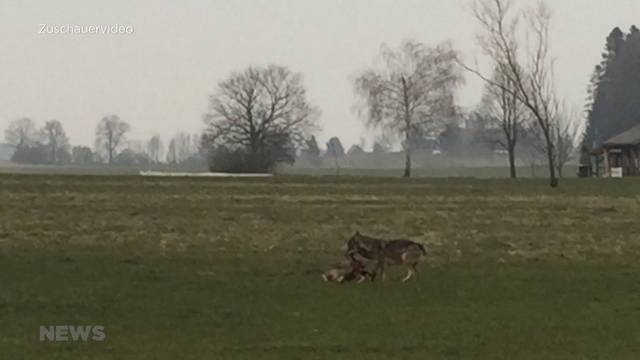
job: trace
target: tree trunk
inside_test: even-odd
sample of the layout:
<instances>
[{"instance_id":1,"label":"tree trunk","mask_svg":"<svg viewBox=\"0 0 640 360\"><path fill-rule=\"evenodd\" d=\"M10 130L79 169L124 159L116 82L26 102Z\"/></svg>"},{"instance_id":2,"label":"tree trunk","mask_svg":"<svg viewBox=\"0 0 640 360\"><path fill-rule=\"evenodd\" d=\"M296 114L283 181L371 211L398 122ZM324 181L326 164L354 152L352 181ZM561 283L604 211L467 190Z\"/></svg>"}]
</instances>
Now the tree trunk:
<instances>
[{"instance_id":1,"label":"tree trunk","mask_svg":"<svg viewBox=\"0 0 640 360\"><path fill-rule=\"evenodd\" d=\"M535 161L532 161L530 165L531 165L531 176L532 178L536 178L536 173L535 171L536 165Z\"/></svg>"},{"instance_id":2,"label":"tree trunk","mask_svg":"<svg viewBox=\"0 0 640 360\"><path fill-rule=\"evenodd\" d=\"M410 178L411 176L411 156L409 148L405 149L405 156L406 156L404 176L406 178Z\"/></svg>"},{"instance_id":3,"label":"tree trunk","mask_svg":"<svg viewBox=\"0 0 640 360\"><path fill-rule=\"evenodd\" d=\"M405 131L406 142L405 151L405 157L406 155L404 178L411 178L411 148L412 148L410 132L411 132L411 116L410 109L409 98L406 80L403 75L401 79L403 90L404 114L404 119L406 128Z\"/></svg>"},{"instance_id":4,"label":"tree trunk","mask_svg":"<svg viewBox=\"0 0 640 360\"><path fill-rule=\"evenodd\" d=\"M111 165L113 161L113 134L114 133L110 132L106 135L108 136L107 142L108 148L108 164Z\"/></svg>"},{"instance_id":5,"label":"tree trunk","mask_svg":"<svg viewBox=\"0 0 640 360\"><path fill-rule=\"evenodd\" d=\"M515 159L515 145L513 144L509 144L508 153L510 172L510 178L514 179L517 178L516 168Z\"/></svg>"},{"instance_id":6,"label":"tree trunk","mask_svg":"<svg viewBox=\"0 0 640 360\"><path fill-rule=\"evenodd\" d=\"M550 185L552 188L556 188L559 184L558 179L556 176L556 170L553 151L553 143L549 140L549 136L547 134L546 138L547 142L546 147L548 160L549 172L549 177Z\"/></svg>"}]
</instances>

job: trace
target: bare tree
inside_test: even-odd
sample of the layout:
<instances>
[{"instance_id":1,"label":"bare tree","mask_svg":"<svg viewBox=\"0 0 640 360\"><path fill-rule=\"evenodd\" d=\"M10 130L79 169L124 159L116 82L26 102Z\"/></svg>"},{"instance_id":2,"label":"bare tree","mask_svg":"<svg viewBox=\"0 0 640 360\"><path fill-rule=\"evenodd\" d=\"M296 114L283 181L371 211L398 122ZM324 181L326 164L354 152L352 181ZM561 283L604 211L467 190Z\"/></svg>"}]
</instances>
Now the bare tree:
<instances>
[{"instance_id":1,"label":"bare tree","mask_svg":"<svg viewBox=\"0 0 640 360\"><path fill-rule=\"evenodd\" d=\"M203 134L201 133L194 133L190 135L192 136L191 137L192 145L191 143L192 149L192 155L201 155L203 152L203 146L202 148L203 140Z\"/></svg>"},{"instance_id":2,"label":"bare tree","mask_svg":"<svg viewBox=\"0 0 640 360\"><path fill-rule=\"evenodd\" d=\"M503 149L507 151L511 178L517 178L516 159L515 149L519 138L519 132L523 129L524 115L524 108L522 104L515 95L517 89L514 83L508 78L501 73L497 68L494 74L492 83L487 83L485 88L482 102L481 115L490 121L491 125L499 128L503 136L496 141ZM499 84L499 86L494 85L493 83Z\"/></svg>"},{"instance_id":3,"label":"bare tree","mask_svg":"<svg viewBox=\"0 0 640 360\"><path fill-rule=\"evenodd\" d=\"M197 154L199 150L200 137L196 134L192 135L185 132L177 132L171 139L169 145L167 156L167 162L175 164L179 164Z\"/></svg>"},{"instance_id":4,"label":"bare tree","mask_svg":"<svg viewBox=\"0 0 640 360\"><path fill-rule=\"evenodd\" d=\"M308 102L301 75L290 71L285 67L272 65L267 67L251 67L240 73L234 73L226 80L219 83L217 92L210 97L210 113L205 115L206 129L205 137L209 148L221 145L236 149L240 148L247 154L248 168L262 171L270 169L281 159L274 159L290 151L286 149L291 145L298 147L304 146L304 141L316 127L316 121L319 111Z\"/></svg>"},{"instance_id":5,"label":"bare tree","mask_svg":"<svg viewBox=\"0 0 640 360\"><path fill-rule=\"evenodd\" d=\"M556 166L559 178L563 178L563 169L568 162L574 159L578 149L577 142L579 138L579 130L581 117L578 111L571 109L564 103L559 109L554 120L553 129L555 136L556 152L555 150L556 160Z\"/></svg>"},{"instance_id":6,"label":"bare tree","mask_svg":"<svg viewBox=\"0 0 640 360\"><path fill-rule=\"evenodd\" d=\"M551 13L548 7L543 1L539 1L535 7L528 7L521 14L514 11L512 0L477 0L474 4L474 14L482 29L478 37L478 41L484 52L511 84L515 85L515 90L497 82L482 74L477 68L465 67L480 76L483 80L508 92L517 98L525 107L535 121L543 137L550 178L550 187L558 187L556 172L555 138L553 132L553 123L558 104L554 79L554 61L550 53L549 29L551 20ZM524 51L520 48L518 38L522 20L524 20L527 42Z\"/></svg>"},{"instance_id":7,"label":"bare tree","mask_svg":"<svg viewBox=\"0 0 640 360\"><path fill-rule=\"evenodd\" d=\"M98 124L96 132L96 151L104 150L107 156L108 164L113 164L118 147L125 141L126 133L130 130L130 126L128 123L121 121L117 115L111 115L109 116L105 116Z\"/></svg>"},{"instance_id":8,"label":"bare tree","mask_svg":"<svg viewBox=\"0 0 640 360\"><path fill-rule=\"evenodd\" d=\"M463 80L458 64L458 54L448 42L432 48L418 42L405 41L397 51L383 44L380 53L383 63L380 68L367 70L355 79L355 88L362 101L360 108L366 111L366 121L369 126L382 128L406 139L404 177L411 177L411 139L415 136L420 136L442 126L444 121L455 114L455 91Z\"/></svg>"},{"instance_id":9,"label":"bare tree","mask_svg":"<svg viewBox=\"0 0 640 360\"><path fill-rule=\"evenodd\" d=\"M160 163L162 155L164 148L162 140L159 135L155 135L150 138L147 144L147 150L150 160L154 163Z\"/></svg>"},{"instance_id":10,"label":"bare tree","mask_svg":"<svg viewBox=\"0 0 640 360\"><path fill-rule=\"evenodd\" d=\"M60 154L64 152L68 152L69 146L69 141L61 122L57 120L51 120L46 122L41 131L43 141L45 146L49 152L49 161L52 163L56 163L60 162Z\"/></svg>"},{"instance_id":11,"label":"bare tree","mask_svg":"<svg viewBox=\"0 0 640 360\"><path fill-rule=\"evenodd\" d=\"M5 140L10 144L18 148L35 144L38 140L38 134L34 121L28 118L23 118L12 121L9 126L5 131Z\"/></svg>"},{"instance_id":12,"label":"bare tree","mask_svg":"<svg viewBox=\"0 0 640 360\"><path fill-rule=\"evenodd\" d=\"M166 162L170 164L176 164L180 161L178 161L178 156L176 146L175 137L170 140L168 147L167 156Z\"/></svg>"},{"instance_id":13,"label":"bare tree","mask_svg":"<svg viewBox=\"0 0 640 360\"><path fill-rule=\"evenodd\" d=\"M197 149L193 147L193 142L191 138L191 135L185 132L178 132L174 137L174 144L177 161L178 163L182 162L192 156L197 152Z\"/></svg>"}]
</instances>

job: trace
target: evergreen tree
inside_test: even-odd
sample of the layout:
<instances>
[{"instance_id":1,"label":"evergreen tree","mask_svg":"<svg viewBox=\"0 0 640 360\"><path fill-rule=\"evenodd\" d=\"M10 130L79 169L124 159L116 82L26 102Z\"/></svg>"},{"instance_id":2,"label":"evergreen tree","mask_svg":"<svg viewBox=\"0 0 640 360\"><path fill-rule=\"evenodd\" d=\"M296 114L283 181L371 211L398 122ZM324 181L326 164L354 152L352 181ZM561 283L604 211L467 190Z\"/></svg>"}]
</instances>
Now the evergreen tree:
<instances>
[{"instance_id":1,"label":"evergreen tree","mask_svg":"<svg viewBox=\"0 0 640 360\"><path fill-rule=\"evenodd\" d=\"M626 37L619 61L619 72L618 77L619 83L615 84L614 101L614 112L611 136L629 129L636 125L640 124L640 32L634 25Z\"/></svg>"},{"instance_id":2,"label":"evergreen tree","mask_svg":"<svg viewBox=\"0 0 640 360\"><path fill-rule=\"evenodd\" d=\"M327 155L333 157L339 158L344 156L345 155L345 151L343 146L339 138L337 137L332 137L327 143Z\"/></svg>"},{"instance_id":3,"label":"evergreen tree","mask_svg":"<svg viewBox=\"0 0 640 360\"><path fill-rule=\"evenodd\" d=\"M629 34L625 35L618 27L614 28L607 38L605 50L600 63L596 66L589 85L586 108L587 122L581 146L583 163L588 162L588 155L589 151L599 146L608 139L640 123L640 31L634 25L630 30Z\"/></svg>"}]
</instances>

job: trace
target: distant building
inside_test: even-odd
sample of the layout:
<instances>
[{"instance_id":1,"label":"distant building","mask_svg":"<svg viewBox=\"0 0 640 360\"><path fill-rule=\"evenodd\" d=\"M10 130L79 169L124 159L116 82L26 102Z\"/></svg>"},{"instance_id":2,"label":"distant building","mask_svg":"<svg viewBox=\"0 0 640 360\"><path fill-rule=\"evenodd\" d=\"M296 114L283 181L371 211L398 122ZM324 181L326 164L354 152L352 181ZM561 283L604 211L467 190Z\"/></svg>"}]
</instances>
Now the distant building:
<instances>
[{"instance_id":1,"label":"distant building","mask_svg":"<svg viewBox=\"0 0 640 360\"><path fill-rule=\"evenodd\" d=\"M15 151L15 146L9 144L1 143L0 144L0 161L10 161Z\"/></svg>"},{"instance_id":2,"label":"distant building","mask_svg":"<svg viewBox=\"0 0 640 360\"><path fill-rule=\"evenodd\" d=\"M592 175L602 177L617 177L640 176L640 124L632 128L605 141L601 146L592 151Z\"/></svg>"}]
</instances>

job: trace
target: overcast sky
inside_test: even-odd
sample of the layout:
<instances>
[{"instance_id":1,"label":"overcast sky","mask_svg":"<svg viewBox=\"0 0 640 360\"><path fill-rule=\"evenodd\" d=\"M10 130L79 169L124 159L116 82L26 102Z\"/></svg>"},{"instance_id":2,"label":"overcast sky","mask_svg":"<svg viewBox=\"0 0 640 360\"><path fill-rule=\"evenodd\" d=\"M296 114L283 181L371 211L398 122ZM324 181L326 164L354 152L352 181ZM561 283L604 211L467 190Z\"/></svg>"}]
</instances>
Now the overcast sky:
<instances>
[{"instance_id":1,"label":"overcast sky","mask_svg":"<svg viewBox=\"0 0 640 360\"><path fill-rule=\"evenodd\" d=\"M53 118L62 121L73 143L92 145L96 123L105 115L115 113L132 125L131 138L142 139L156 133L166 138L179 130L198 132L203 129L202 115L207 109L207 97L230 72L250 65L283 64L303 74L311 102L322 110L320 139L338 134L345 144L357 143L366 130L352 110L354 95L350 81L357 72L372 64L382 42L396 44L409 37L432 45L450 39L468 62L483 58L475 45L476 26L469 12L469 0L236 0L182 1L44 1L0 0L0 131L13 119L28 116L40 124ZM627 30L634 22L640 22L640 0L554 0L549 2L554 12L553 42L559 90L574 106L583 107L586 86L594 65L599 61L605 38L615 25ZM124 25L133 27L133 34L79 35L39 34L40 24L57 25ZM466 84L458 96L462 106L473 107L480 98L481 82L468 73Z\"/></svg>"}]
</instances>

